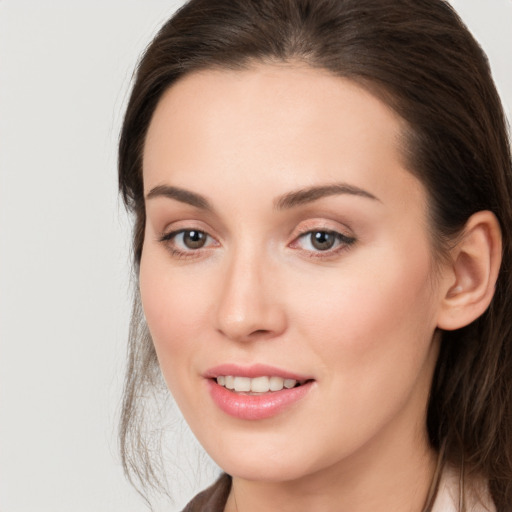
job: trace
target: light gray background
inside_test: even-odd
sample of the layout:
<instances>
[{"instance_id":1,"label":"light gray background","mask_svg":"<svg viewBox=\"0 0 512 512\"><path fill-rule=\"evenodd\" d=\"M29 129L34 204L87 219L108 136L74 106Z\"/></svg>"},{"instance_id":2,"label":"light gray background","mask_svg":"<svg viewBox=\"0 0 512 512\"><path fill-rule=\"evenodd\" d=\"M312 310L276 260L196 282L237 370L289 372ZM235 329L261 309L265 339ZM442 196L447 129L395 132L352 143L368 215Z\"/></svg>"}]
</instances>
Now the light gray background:
<instances>
[{"instance_id":1,"label":"light gray background","mask_svg":"<svg viewBox=\"0 0 512 512\"><path fill-rule=\"evenodd\" d=\"M116 142L134 64L156 30L181 2L154 0L95 2L0 0L0 512L126 512L146 510L140 498L124 480L116 450L116 420L119 406L130 304L129 277L129 225L116 190ZM512 0L457 0L452 1L487 52L510 120L512 109ZM212 475L197 476L192 466L175 485L181 489L176 505L165 508L168 512L180 509L186 499ZM186 457L192 443L187 441L183 449Z\"/></svg>"}]
</instances>

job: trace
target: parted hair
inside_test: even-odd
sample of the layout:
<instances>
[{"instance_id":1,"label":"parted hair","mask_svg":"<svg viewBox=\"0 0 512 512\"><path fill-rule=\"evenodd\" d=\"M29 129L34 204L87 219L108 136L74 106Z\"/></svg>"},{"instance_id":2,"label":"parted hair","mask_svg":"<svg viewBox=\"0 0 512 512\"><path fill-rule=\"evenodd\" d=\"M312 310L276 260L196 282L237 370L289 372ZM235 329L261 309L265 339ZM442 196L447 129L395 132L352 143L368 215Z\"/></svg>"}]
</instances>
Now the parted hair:
<instances>
[{"instance_id":1,"label":"parted hair","mask_svg":"<svg viewBox=\"0 0 512 512\"><path fill-rule=\"evenodd\" d=\"M490 210L498 217L503 237L503 258L492 304L482 316L462 329L442 332L441 347L431 389L426 420L430 442L437 451L443 446L445 460L487 479L498 512L512 510L512 244L512 169L509 132L486 56L453 9L444 0L191 0L175 13L156 35L138 64L120 138L118 163L120 192L134 218L133 251L135 282L144 242L145 210L143 190L142 158L147 130L156 107L164 92L184 75L209 68L244 69L256 62L300 62L353 81L381 99L406 121L402 149L410 172L422 182L428 193L433 252L443 258L470 216L479 210ZM160 379L157 360L136 292L129 342L129 356L120 426L120 444L124 469L135 486L158 485L159 476L148 448L144 400Z\"/></svg>"}]
</instances>

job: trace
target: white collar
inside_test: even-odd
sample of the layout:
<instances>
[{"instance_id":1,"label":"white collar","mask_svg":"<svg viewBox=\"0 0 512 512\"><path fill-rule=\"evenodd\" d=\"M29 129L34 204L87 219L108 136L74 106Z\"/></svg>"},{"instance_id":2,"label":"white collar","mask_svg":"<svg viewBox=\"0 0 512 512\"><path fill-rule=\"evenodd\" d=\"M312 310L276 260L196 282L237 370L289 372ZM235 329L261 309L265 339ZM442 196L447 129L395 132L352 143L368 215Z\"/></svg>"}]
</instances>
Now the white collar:
<instances>
[{"instance_id":1,"label":"white collar","mask_svg":"<svg viewBox=\"0 0 512 512\"><path fill-rule=\"evenodd\" d=\"M460 490L461 481L460 474L460 470L451 465L447 464L443 470L436 498L431 512L459 512ZM466 512L496 512L496 509L489 494L487 483L481 480L474 479L470 482L466 482L464 495L465 509Z\"/></svg>"}]
</instances>

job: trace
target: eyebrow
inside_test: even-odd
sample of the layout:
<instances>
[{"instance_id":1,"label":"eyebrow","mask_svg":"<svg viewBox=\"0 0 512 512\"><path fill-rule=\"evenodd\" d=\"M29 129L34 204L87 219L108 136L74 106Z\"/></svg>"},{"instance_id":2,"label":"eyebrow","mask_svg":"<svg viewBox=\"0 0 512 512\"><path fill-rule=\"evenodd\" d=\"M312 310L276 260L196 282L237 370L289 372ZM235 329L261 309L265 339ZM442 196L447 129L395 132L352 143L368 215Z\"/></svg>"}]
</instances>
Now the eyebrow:
<instances>
[{"instance_id":1,"label":"eyebrow","mask_svg":"<svg viewBox=\"0 0 512 512\"><path fill-rule=\"evenodd\" d=\"M325 197L336 195L351 195L365 198L381 202L376 196L358 187L344 183L338 183L329 185L309 187L288 193L277 199L274 204L276 209L280 210L292 208L304 204L312 202Z\"/></svg>"},{"instance_id":2,"label":"eyebrow","mask_svg":"<svg viewBox=\"0 0 512 512\"><path fill-rule=\"evenodd\" d=\"M163 197L170 198L203 210L212 211L213 209L208 200L204 196L187 190L172 186L164 185L160 185L151 189L146 196L146 200L152 199L158 197Z\"/></svg>"},{"instance_id":3,"label":"eyebrow","mask_svg":"<svg viewBox=\"0 0 512 512\"><path fill-rule=\"evenodd\" d=\"M361 188L351 185L343 183L335 184L309 187L290 192L285 194L274 201L274 205L275 209L280 210L290 209L300 205L309 203L325 197L336 195L351 195L365 198L381 202L377 197ZM191 191L168 185L160 185L151 189L146 196L146 200L152 199L158 197L163 197L170 198L203 210L213 211L213 208L206 197Z\"/></svg>"}]
</instances>

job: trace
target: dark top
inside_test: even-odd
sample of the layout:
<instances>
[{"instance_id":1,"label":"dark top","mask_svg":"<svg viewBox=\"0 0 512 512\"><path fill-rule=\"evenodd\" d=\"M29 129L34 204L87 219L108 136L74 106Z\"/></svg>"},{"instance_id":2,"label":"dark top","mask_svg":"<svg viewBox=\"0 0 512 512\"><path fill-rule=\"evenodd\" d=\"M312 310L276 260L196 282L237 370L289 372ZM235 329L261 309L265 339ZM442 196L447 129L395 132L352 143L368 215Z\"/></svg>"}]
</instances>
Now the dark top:
<instances>
[{"instance_id":1,"label":"dark top","mask_svg":"<svg viewBox=\"0 0 512 512\"><path fill-rule=\"evenodd\" d=\"M231 489L231 477L224 472L214 484L194 497L183 510L182 512L223 512Z\"/></svg>"}]
</instances>

